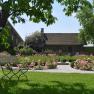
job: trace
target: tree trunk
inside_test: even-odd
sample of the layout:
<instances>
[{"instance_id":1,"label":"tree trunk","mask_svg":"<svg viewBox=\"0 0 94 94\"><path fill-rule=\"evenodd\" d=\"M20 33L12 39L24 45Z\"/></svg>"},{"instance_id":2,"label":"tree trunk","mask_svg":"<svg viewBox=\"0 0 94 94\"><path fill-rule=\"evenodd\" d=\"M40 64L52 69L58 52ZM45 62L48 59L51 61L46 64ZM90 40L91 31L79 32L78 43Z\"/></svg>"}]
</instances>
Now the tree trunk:
<instances>
[{"instance_id":1,"label":"tree trunk","mask_svg":"<svg viewBox=\"0 0 94 94\"><path fill-rule=\"evenodd\" d=\"M3 28L4 28L7 22L9 16L9 12L5 10L2 9L0 12L0 27Z\"/></svg>"},{"instance_id":2,"label":"tree trunk","mask_svg":"<svg viewBox=\"0 0 94 94\"><path fill-rule=\"evenodd\" d=\"M3 28L4 28L10 15L9 14L10 10L10 6L8 1L7 1L3 3L2 8L0 12L0 27Z\"/></svg>"}]
</instances>

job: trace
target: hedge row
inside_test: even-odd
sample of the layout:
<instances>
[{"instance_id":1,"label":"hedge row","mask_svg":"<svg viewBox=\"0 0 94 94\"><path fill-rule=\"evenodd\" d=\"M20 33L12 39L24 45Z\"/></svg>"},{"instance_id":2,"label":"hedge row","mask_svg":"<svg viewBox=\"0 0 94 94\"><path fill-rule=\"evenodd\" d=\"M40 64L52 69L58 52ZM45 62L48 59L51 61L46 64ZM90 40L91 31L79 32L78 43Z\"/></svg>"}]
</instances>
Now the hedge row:
<instances>
[{"instance_id":1,"label":"hedge row","mask_svg":"<svg viewBox=\"0 0 94 94\"><path fill-rule=\"evenodd\" d=\"M58 59L60 62L71 61L72 62L73 61L77 61L75 60L80 59L85 60L89 58L90 59L94 60L94 56L59 56Z\"/></svg>"}]
</instances>

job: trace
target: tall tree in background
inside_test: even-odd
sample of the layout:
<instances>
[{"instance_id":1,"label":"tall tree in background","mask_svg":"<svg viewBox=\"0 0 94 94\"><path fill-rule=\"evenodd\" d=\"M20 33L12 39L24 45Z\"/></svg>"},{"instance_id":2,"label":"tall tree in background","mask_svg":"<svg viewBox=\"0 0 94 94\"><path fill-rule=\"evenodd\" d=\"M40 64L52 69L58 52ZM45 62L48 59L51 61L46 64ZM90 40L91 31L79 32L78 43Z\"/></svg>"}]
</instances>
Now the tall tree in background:
<instances>
[{"instance_id":1,"label":"tall tree in background","mask_svg":"<svg viewBox=\"0 0 94 94\"><path fill-rule=\"evenodd\" d=\"M78 19L82 27L80 30L80 37L81 41L88 42L90 42L94 44L94 0L93 1L92 5L91 3L92 7L90 7L86 6L81 9L83 10L78 11L77 16L76 16Z\"/></svg>"},{"instance_id":2,"label":"tall tree in background","mask_svg":"<svg viewBox=\"0 0 94 94\"><path fill-rule=\"evenodd\" d=\"M36 51L38 52L42 52L44 47L45 47L45 45L47 38L43 32L39 32L37 31L33 33L33 34L26 37L25 40L26 45L27 45L32 48Z\"/></svg>"}]
</instances>

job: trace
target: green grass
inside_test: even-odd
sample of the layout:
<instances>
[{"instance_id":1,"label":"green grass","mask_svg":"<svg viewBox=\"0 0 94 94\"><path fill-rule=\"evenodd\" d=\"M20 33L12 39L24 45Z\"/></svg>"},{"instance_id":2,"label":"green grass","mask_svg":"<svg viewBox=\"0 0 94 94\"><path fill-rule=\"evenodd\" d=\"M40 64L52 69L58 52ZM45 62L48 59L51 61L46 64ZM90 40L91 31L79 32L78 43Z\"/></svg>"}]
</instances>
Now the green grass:
<instances>
[{"instance_id":1,"label":"green grass","mask_svg":"<svg viewBox=\"0 0 94 94\"><path fill-rule=\"evenodd\" d=\"M29 72L27 73L28 79L28 81L24 80L26 79L22 77L19 81L15 79L10 81L8 80L0 80L0 94L94 94L94 74L75 74L59 73L47 73L33 72Z\"/></svg>"}]
</instances>

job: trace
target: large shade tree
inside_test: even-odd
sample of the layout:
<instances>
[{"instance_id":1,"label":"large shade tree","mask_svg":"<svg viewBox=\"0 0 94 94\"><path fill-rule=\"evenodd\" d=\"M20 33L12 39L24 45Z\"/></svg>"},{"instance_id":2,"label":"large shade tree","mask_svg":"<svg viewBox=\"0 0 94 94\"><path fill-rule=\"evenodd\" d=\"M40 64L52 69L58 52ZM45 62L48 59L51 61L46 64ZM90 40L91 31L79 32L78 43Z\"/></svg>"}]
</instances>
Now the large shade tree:
<instances>
[{"instance_id":1,"label":"large shade tree","mask_svg":"<svg viewBox=\"0 0 94 94\"><path fill-rule=\"evenodd\" d=\"M56 18L52 15L52 10L54 2L56 1L62 5L64 5L64 10L66 14L66 15L70 15L72 12L76 12L78 9L83 7L84 6L89 5L90 7L90 2L89 4L88 0L0 0L0 5L1 9L0 14L0 26L3 27L5 26L8 18L11 17L11 18L13 22L14 23L21 22L25 22L25 21L24 17L23 19L21 15L25 14L29 17L30 21L36 22L40 22L41 21L48 25L54 23Z\"/></svg>"},{"instance_id":2,"label":"large shade tree","mask_svg":"<svg viewBox=\"0 0 94 94\"><path fill-rule=\"evenodd\" d=\"M80 33L80 37L81 41L85 42L83 43L88 42L92 42L94 45L94 0L93 1L92 5L91 3L92 7L85 6L81 9L83 10L79 10L76 17L77 17L82 27L81 26Z\"/></svg>"},{"instance_id":3,"label":"large shade tree","mask_svg":"<svg viewBox=\"0 0 94 94\"><path fill-rule=\"evenodd\" d=\"M55 22L56 18L56 16L55 18L52 14L53 5L55 1L59 3L63 6L64 6L64 7L63 11L64 10L66 15L70 15L74 12L78 12L76 11L82 8L82 7L87 5L90 6L91 6L90 2L87 0L0 0L0 31L4 31L2 29L5 27L8 19L10 17L13 22L14 23L23 22L24 24L25 20L22 16L24 13L27 17L28 15L29 20L33 22L36 22L37 23L41 21L45 23L47 25L49 25Z\"/></svg>"}]
</instances>

